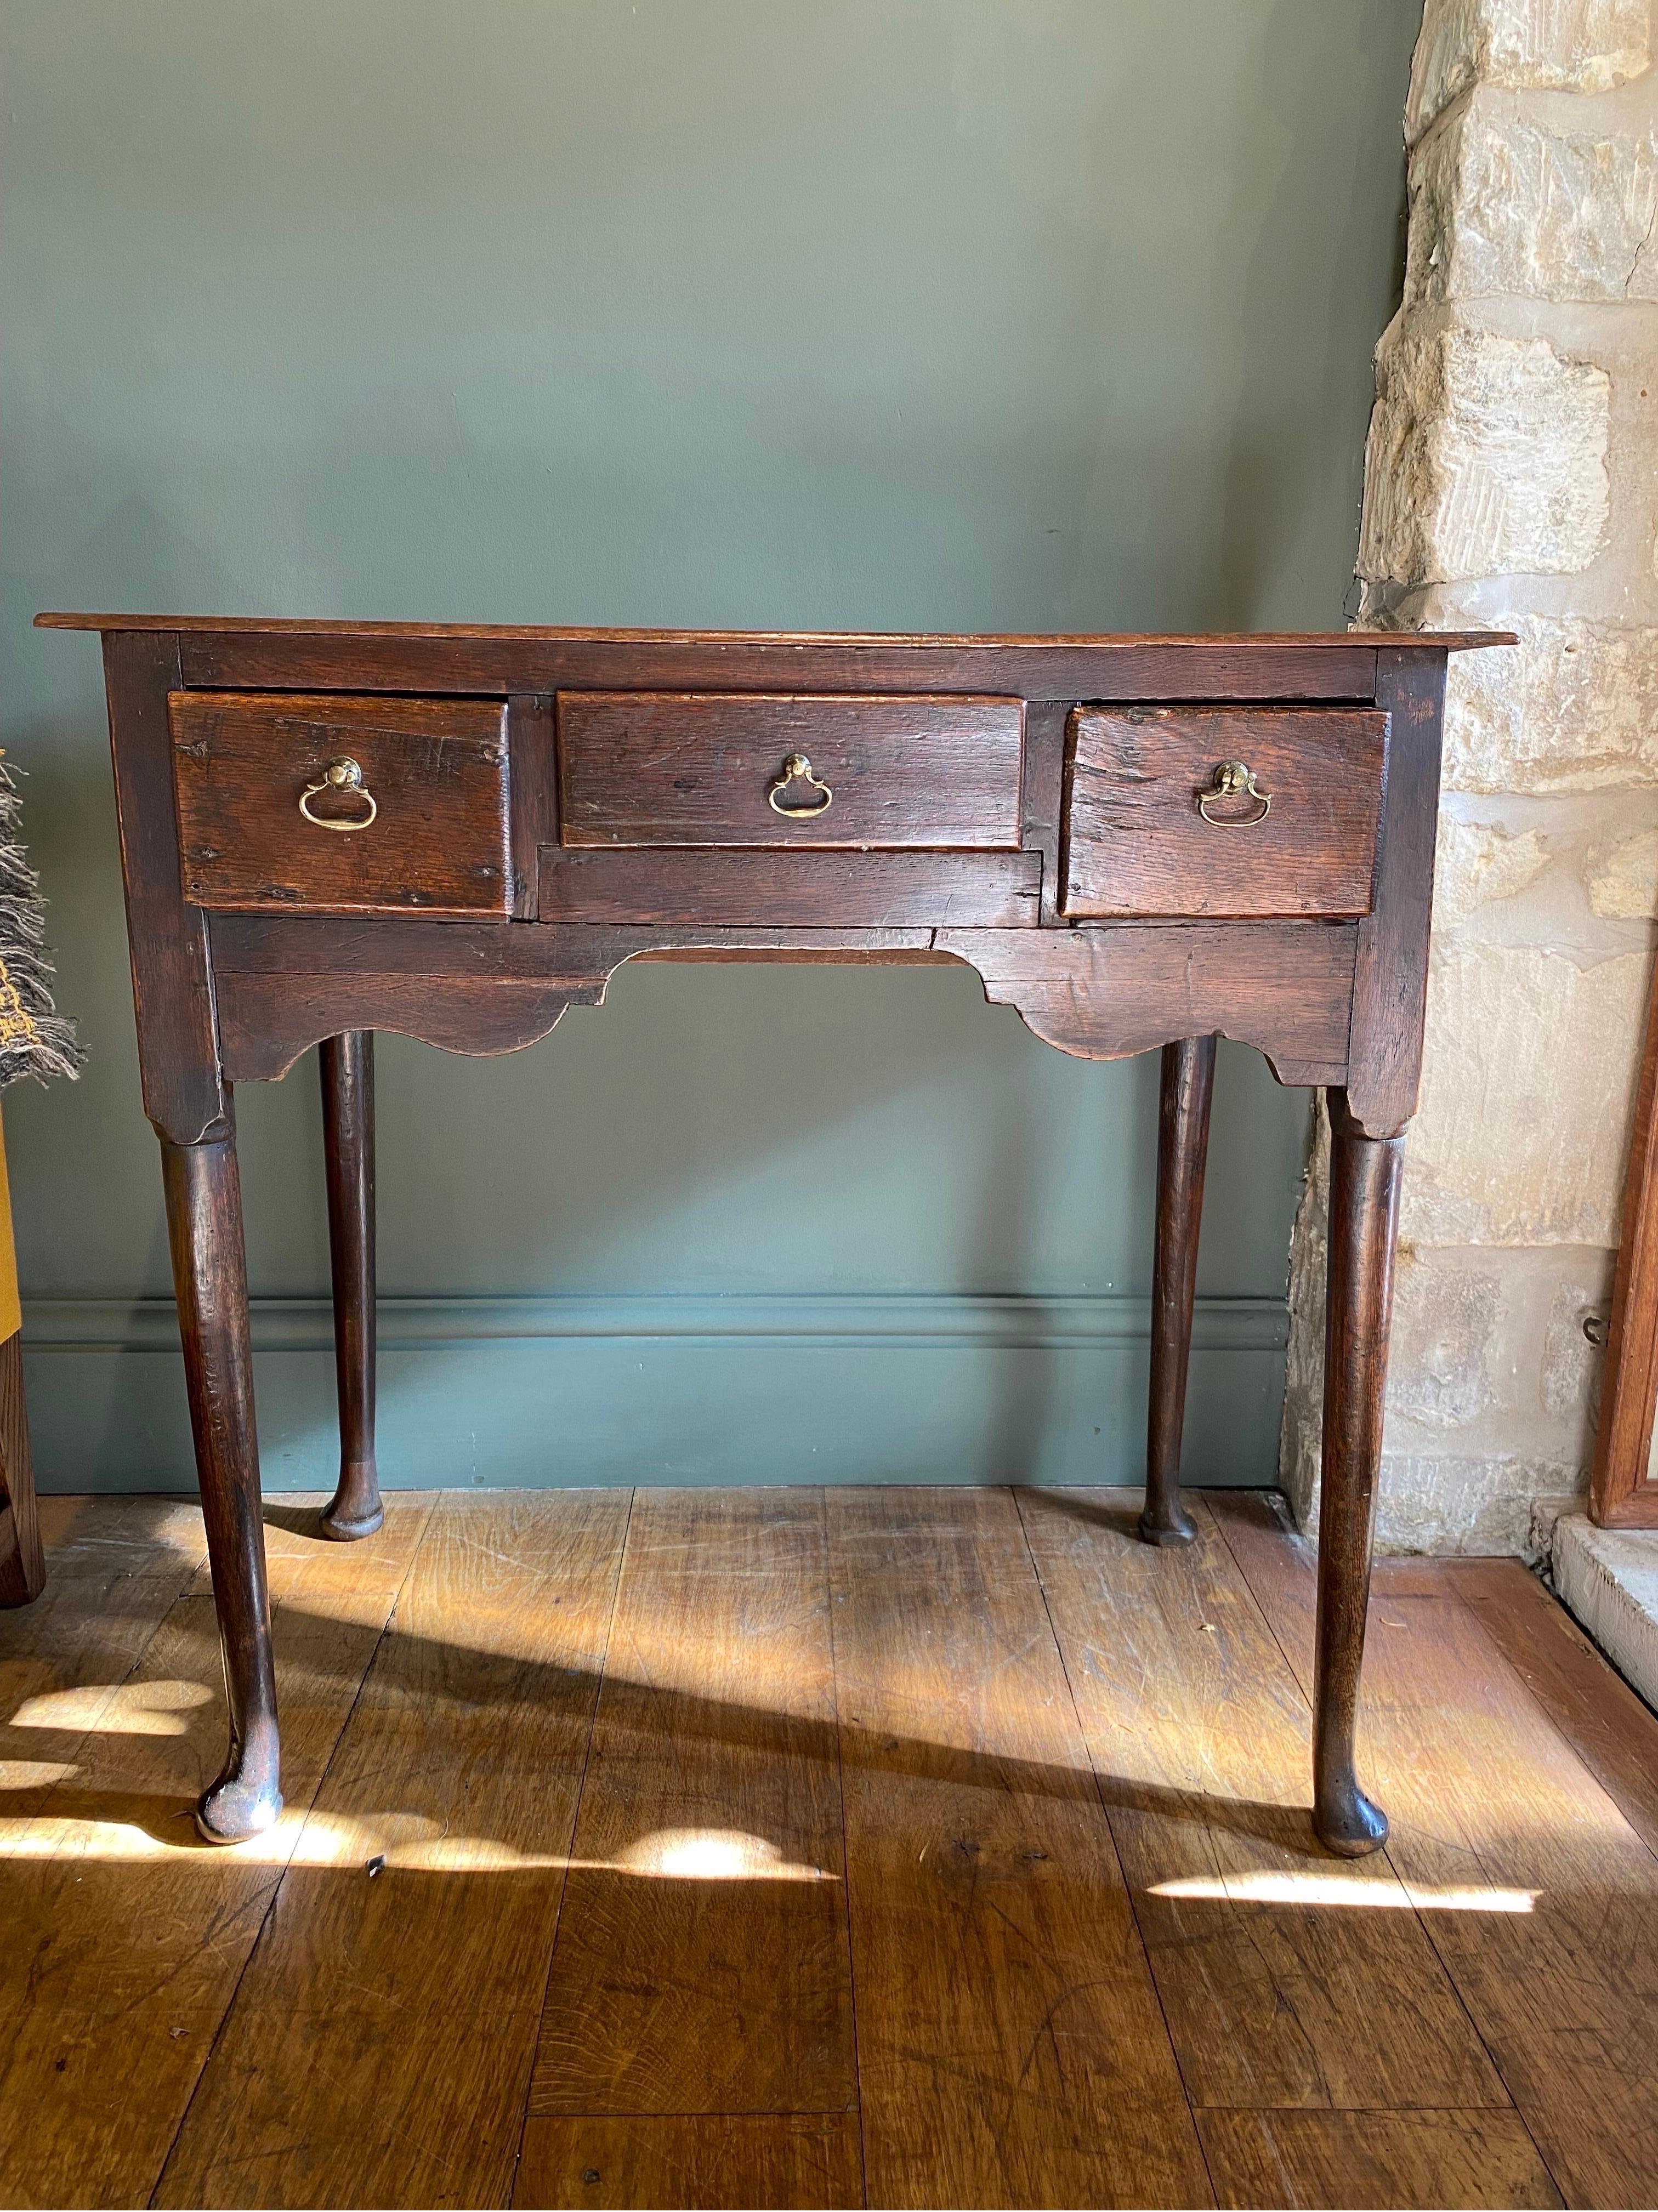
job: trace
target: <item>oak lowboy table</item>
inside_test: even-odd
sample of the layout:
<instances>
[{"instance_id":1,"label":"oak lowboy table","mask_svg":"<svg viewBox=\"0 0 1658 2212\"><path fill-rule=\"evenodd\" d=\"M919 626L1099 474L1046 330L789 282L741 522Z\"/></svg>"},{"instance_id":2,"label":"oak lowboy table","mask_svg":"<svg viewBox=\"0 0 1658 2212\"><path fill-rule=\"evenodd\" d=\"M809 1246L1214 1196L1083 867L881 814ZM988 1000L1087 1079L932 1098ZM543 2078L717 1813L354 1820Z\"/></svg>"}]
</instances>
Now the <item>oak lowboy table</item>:
<instances>
[{"instance_id":1,"label":"oak lowboy table","mask_svg":"<svg viewBox=\"0 0 1658 2212\"><path fill-rule=\"evenodd\" d=\"M320 1044L342 1453L327 1533L362 1537L381 1521L375 1463L372 1032L386 1028L462 1053L501 1054L546 1036L570 1003L597 1003L618 965L635 957L965 962L1048 1043L1084 1058L1163 1050L1145 1536L1185 1541L1179 1459L1216 1035L1258 1048L1283 1083L1327 1088L1333 1141L1314 1758L1314 1825L1327 1847L1357 1856L1385 1840L1386 1818L1357 1785L1354 1754L1404 1129L1417 1103L1447 653L1507 637L1422 634L1254 637L756 635L46 614L42 625L102 632L145 1107L161 1138L171 1248L229 1709L229 1757L197 1814L204 1835L229 1841L267 1827L280 1812L279 1746L260 1499L232 1085L281 1077L308 1046Z\"/></svg>"}]
</instances>

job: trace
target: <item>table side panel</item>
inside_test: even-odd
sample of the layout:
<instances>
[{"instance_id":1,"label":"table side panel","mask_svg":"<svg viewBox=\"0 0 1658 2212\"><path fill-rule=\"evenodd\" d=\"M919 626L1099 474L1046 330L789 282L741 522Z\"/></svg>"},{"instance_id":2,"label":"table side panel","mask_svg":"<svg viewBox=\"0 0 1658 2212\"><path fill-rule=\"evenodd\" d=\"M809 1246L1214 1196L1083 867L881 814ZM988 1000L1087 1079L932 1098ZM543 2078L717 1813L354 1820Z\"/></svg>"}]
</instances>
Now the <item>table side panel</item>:
<instances>
[{"instance_id":1,"label":"table side panel","mask_svg":"<svg viewBox=\"0 0 1658 2212\"><path fill-rule=\"evenodd\" d=\"M1390 715L1388 793L1381 838L1373 912L1360 927L1348 1108L1365 1133L1378 1137L1401 1132L1417 1109L1422 1060L1441 764L1447 654L1401 650L1380 656L1377 704Z\"/></svg>"},{"instance_id":2,"label":"table side panel","mask_svg":"<svg viewBox=\"0 0 1658 2212\"><path fill-rule=\"evenodd\" d=\"M226 1133L231 1109L222 1080L207 927L203 913L183 901L168 717L168 697L179 688L179 653L177 636L131 631L104 639L105 675L118 805L144 1111L161 1136L186 1145Z\"/></svg>"}]
</instances>

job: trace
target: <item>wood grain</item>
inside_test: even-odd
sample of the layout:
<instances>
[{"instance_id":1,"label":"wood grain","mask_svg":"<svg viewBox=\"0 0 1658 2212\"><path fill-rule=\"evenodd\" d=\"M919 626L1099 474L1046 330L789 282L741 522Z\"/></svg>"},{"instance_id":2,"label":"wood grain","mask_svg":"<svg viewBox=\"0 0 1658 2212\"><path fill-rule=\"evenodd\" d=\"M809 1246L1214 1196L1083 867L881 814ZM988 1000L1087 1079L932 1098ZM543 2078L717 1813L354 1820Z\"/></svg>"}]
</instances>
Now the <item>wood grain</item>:
<instances>
[{"instance_id":1,"label":"wood grain","mask_svg":"<svg viewBox=\"0 0 1658 2212\"><path fill-rule=\"evenodd\" d=\"M18 1330L0 1344L0 1607L25 1604L38 1595L43 1585L45 1568L25 1395L21 1333Z\"/></svg>"},{"instance_id":2,"label":"wood grain","mask_svg":"<svg viewBox=\"0 0 1658 2212\"><path fill-rule=\"evenodd\" d=\"M815 1491L642 1492L636 1499L530 2094L531 2114L810 2112L847 2110L857 2100L823 1498Z\"/></svg>"},{"instance_id":3,"label":"wood grain","mask_svg":"<svg viewBox=\"0 0 1658 2212\"><path fill-rule=\"evenodd\" d=\"M1071 718L1066 775L1063 913L1078 919L1152 915L1350 917L1369 912L1383 791L1388 717L1376 712L1212 708L1108 712L1078 708ZM1248 799L1215 800L1206 821L1197 805L1223 762L1245 763L1271 803L1262 819Z\"/></svg>"},{"instance_id":4,"label":"wood grain","mask_svg":"<svg viewBox=\"0 0 1658 2212\"><path fill-rule=\"evenodd\" d=\"M1193 641L1180 633L1017 633L780 632L465 623L262 616L161 616L125 611L42 611L33 620L36 629L74 631L178 630L191 635L350 639L568 641L665 646L698 642L739 647L756 643L793 651L816 646L879 648L909 646L981 648L1098 647L1125 650ZM1228 647L1352 648L1416 646L1452 651L1516 642L1512 633L1489 631L1406 633L1354 628L1333 632L1208 633L1202 641Z\"/></svg>"},{"instance_id":5,"label":"wood grain","mask_svg":"<svg viewBox=\"0 0 1658 2212\"><path fill-rule=\"evenodd\" d=\"M1199 2112L1198 2122L1218 2202L1224 2207L1553 2207L1563 2202L1522 2124L1513 2112Z\"/></svg>"},{"instance_id":6,"label":"wood grain","mask_svg":"<svg viewBox=\"0 0 1658 2212\"><path fill-rule=\"evenodd\" d=\"M1046 1612L1007 1492L891 1490L828 1492L849 1891L867 2182L872 2203L892 2205L1206 2203L1208 2182Z\"/></svg>"},{"instance_id":7,"label":"wood grain","mask_svg":"<svg viewBox=\"0 0 1658 2212\"><path fill-rule=\"evenodd\" d=\"M1355 1765L1356 1726L1367 1624L1376 1487L1380 1468L1403 1150L1399 1137L1376 1139L1363 1134L1339 1091L1327 1097L1331 1137L1314 1728L1315 1827L1322 1843L1344 1857L1365 1856L1386 1841L1387 1816L1359 1784Z\"/></svg>"},{"instance_id":8,"label":"wood grain","mask_svg":"<svg viewBox=\"0 0 1658 2212\"><path fill-rule=\"evenodd\" d=\"M1442 1588L1473 1606L1485 1632L1521 1678L1537 1703L1650 1850L1658 1855L1658 1718L1606 1660L1564 1606L1517 1559L1480 1559L1437 1562Z\"/></svg>"},{"instance_id":9,"label":"wood grain","mask_svg":"<svg viewBox=\"0 0 1658 2212\"><path fill-rule=\"evenodd\" d=\"M140 1067L145 1112L161 1136L177 1144L193 1144L225 1132L228 1104L221 1077L205 920L180 899L179 837L173 797L168 702L182 681L177 636L123 631L104 640L104 665L119 824Z\"/></svg>"},{"instance_id":10,"label":"wood grain","mask_svg":"<svg viewBox=\"0 0 1658 2212\"><path fill-rule=\"evenodd\" d=\"M813 696L790 691L772 694L561 691L556 702L561 841L568 846L757 846L771 848L1017 848L1023 704L1017 698ZM830 793L827 802L800 777L784 787L780 802L812 806L810 815L782 816L769 802L789 757L809 758L811 777Z\"/></svg>"},{"instance_id":11,"label":"wood grain","mask_svg":"<svg viewBox=\"0 0 1658 2212\"><path fill-rule=\"evenodd\" d=\"M1649 2062L1650 2024L1658 2006L1658 1863L1485 1632L1474 1609L1456 1599L1389 1595L1376 1605L1361 1735L1395 1821L1388 1856L1406 1884L1424 1895L1472 1895L1472 1907L1431 1911L1434 1943L1557 2185L1570 2203L1645 2203L1658 2171L1658 2078ZM1273 1530L1260 1506L1214 1495L1218 1518L1284 1647L1303 1679L1310 1657L1311 1578L1307 1562Z\"/></svg>"},{"instance_id":12,"label":"wood grain","mask_svg":"<svg viewBox=\"0 0 1658 2212\"><path fill-rule=\"evenodd\" d=\"M381 628L337 634L307 627L242 630L210 623L203 629L180 623L187 683L216 689L355 689L481 696L604 689L796 690L1022 696L1027 702L1248 700L1373 702L1378 646L1343 634L1330 637L944 639L701 634L395 631Z\"/></svg>"},{"instance_id":13,"label":"wood grain","mask_svg":"<svg viewBox=\"0 0 1658 2212\"><path fill-rule=\"evenodd\" d=\"M71 1500L47 1497L40 1500L41 1524L51 1571L42 1591L27 1610L0 1614L0 1756L9 1783L0 1808L8 1820L33 1820L48 1802L60 1766L78 1762L88 1731L94 1729L169 1612L206 1559L206 1542L201 1514L195 1503L143 1498ZM21 1711L34 1724L14 1723ZM52 1711L72 1696L70 1710Z\"/></svg>"},{"instance_id":14,"label":"wood grain","mask_svg":"<svg viewBox=\"0 0 1658 2212\"><path fill-rule=\"evenodd\" d=\"M1181 1457L1216 1049L1213 1036L1177 1040L1165 1046L1161 1059L1145 1495L1139 1533L1152 1544L1189 1541L1193 1529L1180 1496Z\"/></svg>"},{"instance_id":15,"label":"wood grain","mask_svg":"<svg viewBox=\"0 0 1658 2212\"><path fill-rule=\"evenodd\" d=\"M1373 910L1360 925L1354 990L1351 1069L1346 1086L1350 1109L1365 1133L1376 1138L1398 1133L1416 1111L1419 1085L1436 830L1446 663L1442 654L1420 649L1443 642L1424 632L1411 646L1401 637L1377 655L1376 706L1389 715L1388 805L1377 857Z\"/></svg>"},{"instance_id":16,"label":"wood grain","mask_svg":"<svg viewBox=\"0 0 1658 2212\"><path fill-rule=\"evenodd\" d=\"M70 1769L33 1811L15 1814L9 1795L0 1838L8 1921L23 1937L0 1953L0 2186L4 2202L45 2205L143 2203L153 2187L234 1993L428 1516L431 1500L408 1496L394 1503L381 1535L369 1547L342 1547L273 1522L267 1534L290 1809L278 1828L247 1850L220 1851L198 1843L191 1820L193 1799L218 1768L223 1739L219 1636L205 1570L172 1607L118 1692L106 1697L83 1736L41 1728L11 1730ZM313 1528L315 1507L291 1517Z\"/></svg>"},{"instance_id":17,"label":"wood grain","mask_svg":"<svg viewBox=\"0 0 1658 2212\"><path fill-rule=\"evenodd\" d=\"M1509 2100L1392 1869L1341 1869L1357 1902L1343 1907L1318 1900L1333 1864L1314 1841L1308 1817L1310 1712L1205 1502L1192 1498L1195 1537L1190 1547L1154 1550L1135 1540L1136 1492L1022 1491L1018 1502L1188 2094L1194 2106L1264 2107L1508 2106Z\"/></svg>"},{"instance_id":18,"label":"wood grain","mask_svg":"<svg viewBox=\"0 0 1658 2212\"><path fill-rule=\"evenodd\" d=\"M689 922L781 927L823 922L864 926L968 924L997 927L1030 927L1038 924L1042 861L1039 854L942 852L937 854L698 851L562 851L549 847L541 855L539 910L544 920L629 924Z\"/></svg>"},{"instance_id":19,"label":"wood grain","mask_svg":"<svg viewBox=\"0 0 1658 2212\"><path fill-rule=\"evenodd\" d=\"M252 696L175 692L170 702L183 896L201 908L277 911L509 914L513 902L506 708L480 701ZM323 793L311 799L312 811L329 823L365 821L365 827L340 832L322 829L300 814L301 798L336 757L354 759L379 811L368 821L361 794Z\"/></svg>"},{"instance_id":20,"label":"wood grain","mask_svg":"<svg viewBox=\"0 0 1658 2212\"><path fill-rule=\"evenodd\" d=\"M350 1031L323 1040L319 1053L335 1346L337 1407L341 1447L340 1470L335 1494L320 1519L324 1533L340 1540L355 1540L374 1533L383 1522L375 1439L377 1363L374 1052L373 1032Z\"/></svg>"},{"instance_id":21,"label":"wood grain","mask_svg":"<svg viewBox=\"0 0 1658 2212\"><path fill-rule=\"evenodd\" d=\"M1202 2165L1170 2176L1176 2051L1217 2193L1225 2203L1519 2203L1650 2202L1658 2154L1649 2087L1657 1860L1643 1844L1658 1726L1514 1562L1383 1561L1376 1576L1368 1748L1399 1814L1389 1857L1336 1869L1307 1848L1303 1761L1313 1625L1312 1560L1263 1499L1206 1492L1193 1547L1156 1553L1132 1540L1137 1492L839 1493L830 1614L836 1650L871 2202L1209 2201ZM392 1499L382 1535L355 1548L316 1540L317 1500L266 1509L290 1787L309 1792L339 1745L317 1807L259 1844L220 1854L191 1846L187 1806L218 1750L216 1638L195 1507L149 1500L42 1501L52 1573L38 1606L0 1619L1 1888L13 1942L0 1958L0 2197L23 2203L143 2202L188 2106L165 2202L506 2202L553 1928L525 1899L571 1847L540 1851L549 1805L569 1820L626 1504L612 1498ZM659 1777L702 1832L716 1813L763 1839L768 1810L808 1808L833 1763L823 1687L823 1567L809 1559L811 1493L663 1498L658 1537L631 1554L634 1663L610 1650L616 1771ZM518 2204L858 2203L858 2113L838 2112L556 2112L528 2120L515 2167ZM618 1912L594 1978L629 1987L573 1992L598 2018L649 2020L653 1964L696 1957L694 1915L656 1949ZM340 1731L431 1509L422 1560L453 1565L408 1591L342 1743ZM1251 1881L1307 1872L1371 1902L1252 1895ZM765 2073L744 2014L741 2065L701 2062L714 2087ZM1114 1836L1157 1978L1136 1972ZM699 2061L663 2038L651 2063L689 2083ZM500 1515L562 1517L565 1547ZM700 1886L629 1876L633 1893ZM373 1827L391 1863L369 1875Z\"/></svg>"},{"instance_id":22,"label":"wood grain","mask_svg":"<svg viewBox=\"0 0 1658 2212\"><path fill-rule=\"evenodd\" d=\"M856 2115L692 2116L533 2118L528 2124L513 2200L515 2207L721 2208L853 2207L865 2203Z\"/></svg>"},{"instance_id":23,"label":"wood grain","mask_svg":"<svg viewBox=\"0 0 1658 2212\"><path fill-rule=\"evenodd\" d=\"M510 756L510 836L512 856L512 912L515 919L532 921L537 917L538 848L557 836L556 741L552 697L544 695L513 696L507 701L508 743Z\"/></svg>"},{"instance_id":24,"label":"wood grain","mask_svg":"<svg viewBox=\"0 0 1658 2212\"><path fill-rule=\"evenodd\" d=\"M940 928L934 944L977 969L991 1002L1012 1004L1034 1033L1066 1052L1089 1058L1127 1057L1184 1036L1215 1033L1253 1045L1266 1055L1282 1081L1335 1081L1345 1066L1355 945L1352 925L1263 922L1243 931L1219 924L1155 925L1118 924L1088 929L997 933Z\"/></svg>"},{"instance_id":25,"label":"wood grain","mask_svg":"<svg viewBox=\"0 0 1658 2212\"><path fill-rule=\"evenodd\" d=\"M222 1767L197 1802L197 1825L211 1842L237 1841L272 1826L281 1810L280 1755L253 1387L241 1196L233 1121L226 1134L212 1143L182 1147L161 1139L166 1217L196 1465L220 1629L228 1728L228 1747Z\"/></svg>"},{"instance_id":26,"label":"wood grain","mask_svg":"<svg viewBox=\"0 0 1658 2212\"><path fill-rule=\"evenodd\" d=\"M627 1492L503 1493L452 1498L431 1523L307 1825L306 1837L231 2008L156 2194L162 2204L504 2203L510 2191L545 1963L552 1944L628 1510ZM349 1559L372 1555L384 1538L329 1551Z\"/></svg>"},{"instance_id":27,"label":"wood grain","mask_svg":"<svg viewBox=\"0 0 1658 2212\"><path fill-rule=\"evenodd\" d=\"M281 975L307 971L343 981L361 972L440 981L544 982L574 993L587 986L598 986L629 957L659 950L779 952L840 950L856 954L930 948L932 933L921 927L874 930L824 924L787 929L689 926L677 928L544 922L532 930L450 921L436 930L417 921L336 922L317 917L215 916L211 928L216 970Z\"/></svg>"},{"instance_id":28,"label":"wood grain","mask_svg":"<svg viewBox=\"0 0 1658 2212\"><path fill-rule=\"evenodd\" d=\"M1051 927L1059 920L1058 896L1060 876L1060 805L1068 712L1063 702L1037 701L1027 704L1021 842L1024 848L1039 853L1042 865L1042 922Z\"/></svg>"},{"instance_id":29,"label":"wood grain","mask_svg":"<svg viewBox=\"0 0 1658 2212\"><path fill-rule=\"evenodd\" d=\"M602 999L602 982L571 988L509 978L477 980L437 975L424 980L404 972L317 975L223 971L217 979L220 1024L225 1074L231 1081L276 1080L307 1050L333 1035L354 1029L406 1034L440 1048L483 1056L519 1050L551 1033L569 1004Z\"/></svg>"}]
</instances>

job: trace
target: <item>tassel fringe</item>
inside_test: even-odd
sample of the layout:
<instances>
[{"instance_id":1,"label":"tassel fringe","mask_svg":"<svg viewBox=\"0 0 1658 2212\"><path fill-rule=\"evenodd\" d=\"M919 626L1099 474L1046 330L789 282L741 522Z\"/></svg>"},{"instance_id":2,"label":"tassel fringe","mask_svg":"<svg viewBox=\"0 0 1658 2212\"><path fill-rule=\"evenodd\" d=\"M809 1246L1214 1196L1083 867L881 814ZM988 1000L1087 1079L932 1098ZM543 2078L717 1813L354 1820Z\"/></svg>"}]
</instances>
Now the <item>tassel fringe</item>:
<instances>
[{"instance_id":1,"label":"tassel fringe","mask_svg":"<svg viewBox=\"0 0 1658 2212\"><path fill-rule=\"evenodd\" d=\"M19 835L21 801L12 770L0 762L0 1089L26 1076L43 1081L54 1077L76 1078L84 1060L72 1021L58 1013L50 988L54 970L45 945L46 908L36 874L28 866Z\"/></svg>"}]
</instances>

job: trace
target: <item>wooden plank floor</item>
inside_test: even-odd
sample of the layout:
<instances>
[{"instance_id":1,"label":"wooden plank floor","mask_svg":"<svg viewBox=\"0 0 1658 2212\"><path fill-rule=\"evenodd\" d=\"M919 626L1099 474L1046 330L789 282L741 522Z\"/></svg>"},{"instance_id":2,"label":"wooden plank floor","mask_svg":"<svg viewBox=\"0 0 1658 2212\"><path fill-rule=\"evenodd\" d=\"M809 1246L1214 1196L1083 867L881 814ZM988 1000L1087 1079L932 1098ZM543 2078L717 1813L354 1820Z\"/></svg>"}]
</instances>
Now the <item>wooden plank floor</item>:
<instances>
[{"instance_id":1,"label":"wooden plank floor","mask_svg":"<svg viewBox=\"0 0 1658 2212\"><path fill-rule=\"evenodd\" d=\"M1373 1603L1363 1762L1395 1823L1388 1854L1357 1866L1320 1853L1306 1821L1312 1562L1262 1497L1211 1492L1187 1551L1139 1546L1129 1492L933 1489L396 1495L380 1536L348 1548L314 1537L314 1506L284 1499L268 1512L288 1808L273 1834L229 1851L197 1843L188 1808L222 1747L222 1697L198 1512L173 1501L49 1501L47 1595L0 1626L0 2202L16 2204L663 2205L1635 2205L1658 2201L1658 1723L1516 1562L1382 1563Z\"/></svg>"}]
</instances>

